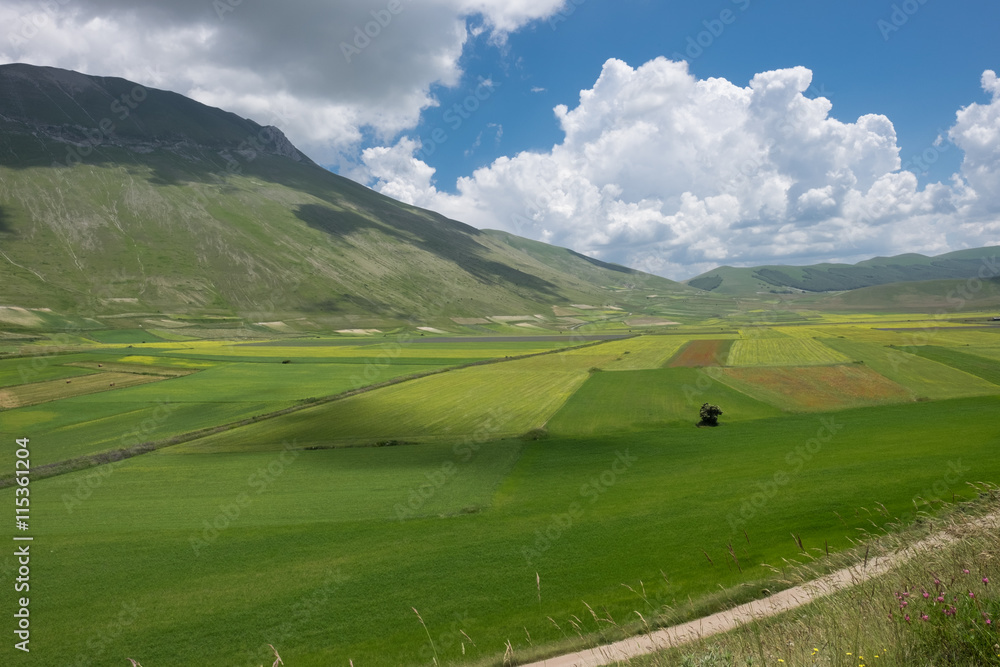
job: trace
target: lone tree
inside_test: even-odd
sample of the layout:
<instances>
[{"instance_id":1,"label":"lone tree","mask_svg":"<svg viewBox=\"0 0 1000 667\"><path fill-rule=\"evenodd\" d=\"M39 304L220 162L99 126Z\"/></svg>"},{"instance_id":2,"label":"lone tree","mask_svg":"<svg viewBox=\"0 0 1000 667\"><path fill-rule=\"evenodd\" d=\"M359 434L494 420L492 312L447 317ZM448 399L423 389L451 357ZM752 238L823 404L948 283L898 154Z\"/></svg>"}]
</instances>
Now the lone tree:
<instances>
[{"instance_id":1,"label":"lone tree","mask_svg":"<svg viewBox=\"0 0 1000 667\"><path fill-rule=\"evenodd\" d=\"M700 407L700 416L701 420L699 425L710 426L718 426L718 417L722 415L723 413L719 406L706 403Z\"/></svg>"}]
</instances>

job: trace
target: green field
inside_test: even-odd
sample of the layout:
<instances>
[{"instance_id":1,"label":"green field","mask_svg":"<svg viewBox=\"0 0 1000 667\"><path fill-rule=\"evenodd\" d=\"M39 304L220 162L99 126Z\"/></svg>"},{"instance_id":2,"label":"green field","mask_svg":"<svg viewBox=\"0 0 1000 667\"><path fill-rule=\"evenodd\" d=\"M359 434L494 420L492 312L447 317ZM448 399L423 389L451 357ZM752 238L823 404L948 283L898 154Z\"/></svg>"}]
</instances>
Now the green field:
<instances>
[{"instance_id":1,"label":"green field","mask_svg":"<svg viewBox=\"0 0 1000 667\"><path fill-rule=\"evenodd\" d=\"M120 656L140 657L145 664L241 664L266 658L266 644L276 642L289 665L420 664L431 661L425 633L410 608L416 606L427 623L443 664L500 655L507 639L515 649L527 649L526 628L535 643L561 639L549 616L565 629L576 615L584 632L596 629L583 602L620 622L651 605L671 604L765 574L760 565L796 556L789 529L810 546L844 547L869 515L854 516L854 509L880 502L900 514L954 467L961 471L945 491L963 494L966 481L1000 476L995 426L971 417L998 409L996 398L844 411L832 421L837 433L806 459L792 445L823 436L824 421L813 415L732 422L724 428L667 427L642 434L490 444L474 451L443 444L307 452L240 454L153 454L119 464L87 494L86 471L40 482L34 487L36 535L53 548L37 559L37 612L51 632L36 657L56 665L77 658L92 633L116 629L89 657L109 662ZM788 476L771 501L747 511L748 502L781 471ZM736 544L745 575L723 565L729 541ZM644 581L650 602L644 602L621 585ZM945 437L964 442L962 454L939 447ZM127 623L120 622L123 605L143 611ZM472 638L463 659L457 628Z\"/></svg>"},{"instance_id":2,"label":"green field","mask_svg":"<svg viewBox=\"0 0 1000 667\"><path fill-rule=\"evenodd\" d=\"M888 378L908 388L917 398L932 399L942 399L1000 393L1000 387L978 377L935 361L917 356L896 348L882 346L874 343L858 342L841 339L824 339L825 344L856 361L861 361L874 370Z\"/></svg>"},{"instance_id":3,"label":"green field","mask_svg":"<svg viewBox=\"0 0 1000 667\"><path fill-rule=\"evenodd\" d=\"M180 446L181 451L218 452L272 449L293 441L303 447L328 447L346 444L370 444L384 440L423 441L429 439L474 437L481 432L493 438L518 434L543 426L548 419L587 379L589 368L612 359L611 355L591 352L577 355L559 354L457 370L424 378L306 410Z\"/></svg>"},{"instance_id":4,"label":"green field","mask_svg":"<svg viewBox=\"0 0 1000 667\"><path fill-rule=\"evenodd\" d=\"M976 354L982 348L974 348L973 354L965 351L936 346L920 346L908 349L918 356L947 365L983 379L1000 386L1000 365L994 360Z\"/></svg>"},{"instance_id":5,"label":"green field","mask_svg":"<svg viewBox=\"0 0 1000 667\"><path fill-rule=\"evenodd\" d=\"M731 344L714 332L647 336L559 351L567 342L361 344L252 346L223 341L103 345L86 352L46 356L30 383L18 383L32 359L0 360L9 392L51 384L53 391L111 372L161 381L0 411L0 438L31 437L33 467L257 417L261 420L136 457L32 482L32 531L45 547L32 562L34 609L47 635L35 654L43 664L113 664L131 656L144 664L266 664L272 642L288 665L411 665L438 664L501 664L506 643L525 656L545 644L608 630L587 611L620 624L705 598L741 600L782 585L767 567L798 557L794 534L810 549L844 550L857 534L939 498L970 497L968 482L1000 480L1000 428L984 417L1000 408L992 332L964 332L962 345L896 349L870 341L865 328L831 321L809 326L817 336L775 335L795 327L742 327L725 367L665 367L690 343L707 351ZM708 401L724 409L719 428L695 428L699 406ZM395 379L397 383L313 406L308 401ZM457 368L485 358L497 362Z\"/></svg>"},{"instance_id":6,"label":"green field","mask_svg":"<svg viewBox=\"0 0 1000 667\"><path fill-rule=\"evenodd\" d=\"M722 383L701 369L687 368L670 368L657 370L605 373L595 373L549 421L548 428L553 435L586 435L620 432L624 430L655 430L669 425L694 424L697 420L699 406L706 402L725 405L725 422L770 417L778 414L778 410Z\"/></svg>"}]
</instances>

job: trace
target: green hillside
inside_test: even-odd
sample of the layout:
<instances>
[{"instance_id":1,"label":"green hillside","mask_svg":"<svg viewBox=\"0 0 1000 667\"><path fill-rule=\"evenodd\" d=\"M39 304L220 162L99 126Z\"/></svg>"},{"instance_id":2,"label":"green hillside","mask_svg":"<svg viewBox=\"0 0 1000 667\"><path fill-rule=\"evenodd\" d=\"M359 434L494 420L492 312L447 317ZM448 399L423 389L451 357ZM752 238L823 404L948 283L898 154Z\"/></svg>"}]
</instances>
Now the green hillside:
<instances>
[{"instance_id":1,"label":"green hillside","mask_svg":"<svg viewBox=\"0 0 1000 667\"><path fill-rule=\"evenodd\" d=\"M1000 276L983 280L971 279L939 280L916 282L903 282L869 287L824 297L817 305L825 308L855 311L874 310L889 310L899 312L924 312L930 309L941 309L947 311L983 310L1000 309Z\"/></svg>"},{"instance_id":2,"label":"green hillside","mask_svg":"<svg viewBox=\"0 0 1000 667\"><path fill-rule=\"evenodd\" d=\"M449 318L548 313L551 305L582 304L645 304L646 290L685 292L689 289L671 281L596 261L571 252L497 232L484 232L434 213L397 202L312 164L278 131L172 93L144 88L120 79L94 77L48 68L11 64L0 71L0 304L88 316L117 314L218 315L273 321L302 315L324 327L377 325L398 322L447 322Z\"/></svg>"},{"instance_id":3,"label":"green hillside","mask_svg":"<svg viewBox=\"0 0 1000 667\"><path fill-rule=\"evenodd\" d=\"M957 251L932 257L912 253L890 257L878 257L852 265L826 263L809 266L792 266L772 265L743 268L725 266L717 268L686 281L689 286L719 294L744 295L757 293L820 292L846 291L892 283L965 279L982 276L984 268L989 275L997 275L996 259L1000 246Z\"/></svg>"}]
</instances>

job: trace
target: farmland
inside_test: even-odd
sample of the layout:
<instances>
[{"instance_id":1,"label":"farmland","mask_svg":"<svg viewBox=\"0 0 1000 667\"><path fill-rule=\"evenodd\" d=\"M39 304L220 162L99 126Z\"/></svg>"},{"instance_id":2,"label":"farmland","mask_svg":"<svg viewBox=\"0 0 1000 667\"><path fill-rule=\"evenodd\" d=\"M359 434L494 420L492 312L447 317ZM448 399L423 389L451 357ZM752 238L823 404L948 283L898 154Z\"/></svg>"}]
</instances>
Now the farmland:
<instances>
[{"instance_id":1,"label":"farmland","mask_svg":"<svg viewBox=\"0 0 1000 667\"><path fill-rule=\"evenodd\" d=\"M700 367L724 364L733 342L729 340L695 340L683 347L669 362L669 367Z\"/></svg>"},{"instance_id":2,"label":"farmland","mask_svg":"<svg viewBox=\"0 0 1000 667\"><path fill-rule=\"evenodd\" d=\"M274 643L288 665L332 665L500 664L508 642L519 660L609 636L608 619L628 629L637 610L652 621L669 607L709 611L785 585L767 566L802 557L792 532L810 549L846 550L860 530L937 506L936 498L972 498L968 482L1000 480L996 425L981 416L1000 410L993 331L962 330L957 339L935 338L932 346L915 346L902 334L830 318L808 325L738 326L724 334L693 326L620 340L412 341L412 337L247 341L94 342L88 347L0 361L3 390L36 403L0 411L2 438L31 437L34 467L149 442L161 443L156 451L32 481L33 535L52 547L36 561L35 609L49 633L37 656L49 664L107 663L131 656L146 664L262 664ZM696 428L698 406L707 401L723 407L719 428ZM104 385L99 393L64 395L65 388L86 381ZM146 379L146 384L106 386L111 373Z\"/></svg>"},{"instance_id":3,"label":"farmland","mask_svg":"<svg viewBox=\"0 0 1000 667\"><path fill-rule=\"evenodd\" d=\"M849 361L848 357L832 349L817 341L799 338L793 339L771 337L767 338L743 339L734 342L727 362L733 366L793 366L834 364Z\"/></svg>"}]
</instances>

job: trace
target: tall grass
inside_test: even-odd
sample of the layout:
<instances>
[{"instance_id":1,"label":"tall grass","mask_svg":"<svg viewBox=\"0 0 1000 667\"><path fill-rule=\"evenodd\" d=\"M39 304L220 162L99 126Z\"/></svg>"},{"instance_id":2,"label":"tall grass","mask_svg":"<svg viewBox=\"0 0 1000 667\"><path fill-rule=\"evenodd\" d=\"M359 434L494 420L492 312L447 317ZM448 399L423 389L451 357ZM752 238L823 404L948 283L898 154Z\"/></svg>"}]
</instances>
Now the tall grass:
<instances>
[{"instance_id":1,"label":"tall grass","mask_svg":"<svg viewBox=\"0 0 1000 667\"><path fill-rule=\"evenodd\" d=\"M978 485L979 500L951 506L935 518L923 517L907 528L892 523L881 533L867 535L850 553L833 556L832 561L899 554L899 561L885 573L781 615L752 622L730 632L621 663L645 667L676 666L721 667L771 665L801 665L919 667L965 667L1000 664L1000 486ZM831 558L806 559L794 567L793 579L809 578L829 568Z\"/></svg>"}]
</instances>

